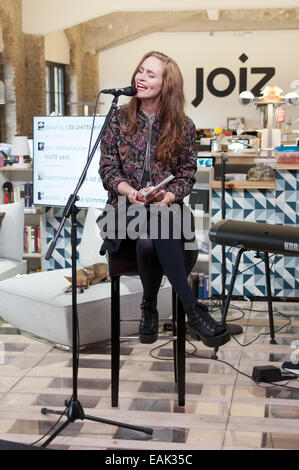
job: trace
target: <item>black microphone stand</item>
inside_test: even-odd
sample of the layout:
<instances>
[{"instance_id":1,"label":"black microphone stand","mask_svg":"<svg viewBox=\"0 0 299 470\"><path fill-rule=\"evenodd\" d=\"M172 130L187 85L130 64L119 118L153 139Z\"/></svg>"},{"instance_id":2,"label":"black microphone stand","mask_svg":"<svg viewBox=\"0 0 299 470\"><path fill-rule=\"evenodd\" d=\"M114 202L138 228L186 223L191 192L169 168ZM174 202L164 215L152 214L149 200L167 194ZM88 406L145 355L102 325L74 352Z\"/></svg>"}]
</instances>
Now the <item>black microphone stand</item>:
<instances>
[{"instance_id":1,"label":"black microphone stand","mask_svg":"<svg viewBox=\"0 0 299 470\"><path fill-rule=\"evenodd\" d=\"M221 152L221 212L222 220L225 220L226 216L226 208L225 187L225 177L226 163L228 159L224 156L224 152ZM221 304L221 310L223 314L223 309L225 300L225 296L226 274L226 249L225 245L222 245L222 281Z\"/></svg>"},{"instance_id":2,"label":"black microphone stand","mask_svg":"<svg viewBox=\"0 0 299 470\"><path fill-rule=\"evenodd\" d=\"M222 323L225 323L225 308L226 296L225 292L226 280L226 246L222 244L222 255L221 278L222 283L221 300L221 305ZM221 158L221 214L222 220L226 220L226 212L225 183L225 175L227 158L222 150L220 158ZM244 331L241 326L234 324L230 324L228 328L231 334L234 335L240 334ZM213 358L217 360L217 353L219 348L215 346L214 351Z\"/></svg>"},{"instance_id":3,"label":"black microphone stand","mask_svg":"<svg viewBox=\"0 0 299 470\"><path fill-rule=\"evenodd\" d=\"M85 415L83 408L78 399L78 373L79 361L78 326L77 303L76 255L77 237L77 221L76 217L79 210L75 204L79 199L77 194L85 179L89 166L96 151L108 122L114 109L116 109L118 98L121 93L116 93L109 111L105 119L104 123L95 143L92 150L88 156L87 162L73 194L71 194L64 209L62 220L55 236L46 254L45 259L49 260L57 242L58 238L67 218L71 215L71 221L72 271L72 332L73 382L73 391L71 400L65 402L66 407L66 411L57 411L45 408L40 409L42 414L56 414L62 416L66 415L67 419L40 447L45 447L61 432L71 423L79 419L84 421L84 419L116 426L143 432L151 435L154 431L150 428L140 427L96 417Z\"/></svg>"}]
</instances>

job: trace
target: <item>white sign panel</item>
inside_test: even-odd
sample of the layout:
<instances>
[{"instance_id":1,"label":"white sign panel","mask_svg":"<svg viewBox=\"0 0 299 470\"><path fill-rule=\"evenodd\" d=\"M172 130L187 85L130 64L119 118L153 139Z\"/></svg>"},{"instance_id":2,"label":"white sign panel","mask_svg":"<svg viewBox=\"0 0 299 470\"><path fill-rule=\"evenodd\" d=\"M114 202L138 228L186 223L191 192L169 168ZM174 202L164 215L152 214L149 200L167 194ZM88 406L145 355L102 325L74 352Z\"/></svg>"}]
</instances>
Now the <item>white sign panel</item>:
<instances>
[{"instance_id":1,"label":"white sign panel","mask_svg":"<svg viewBox=\"0 0 299 470\"><path fill-rule=\"evenodd\" d=\"M57 117L51 116L39 117L35 116L33 122L33 201L35 205L56 206L65 206L70 196L74 191L81 176L87 160L93 117L89 116L69 116ZM99 144L89 167L85 180L78 193L79 201L75 204L81 208L94 207L103 208L107 199L107 193L104 189L98 172L100 156L100 147ZM105 120L105 116L96 116L90 152L96 141Z\"/></svg>"}]
</instances>

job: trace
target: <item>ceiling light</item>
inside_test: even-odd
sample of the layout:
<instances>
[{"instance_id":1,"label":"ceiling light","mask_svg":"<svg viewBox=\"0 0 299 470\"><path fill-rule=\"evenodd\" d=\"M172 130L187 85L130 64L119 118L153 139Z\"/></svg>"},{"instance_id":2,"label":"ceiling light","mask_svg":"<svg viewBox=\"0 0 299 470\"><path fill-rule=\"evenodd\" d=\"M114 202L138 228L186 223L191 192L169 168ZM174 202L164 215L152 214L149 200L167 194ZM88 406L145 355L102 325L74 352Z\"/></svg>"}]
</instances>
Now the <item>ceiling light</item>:
<instances>
[{"instance_id":1,"label":"ceiling light","mask_svg":"<svg viewBox=\"0 0 299 470\"><path fill-rule=\"evenodd\" d=\"M217 9L208 9L207 12L208 19L211 21L218 21L219 19L219 10Z\"/></svg>"},{"instance_id":2,"label":"ceiling light","mask_svg":"<svg viewBox=\"0 0 299 470\"><path fill-rule=\"evenodd\" d=\"M287 105L291 106L295 106L299 104L299 95L295 92L290 92L285 95L285 101Z\"/></svg>"}]
</instances>

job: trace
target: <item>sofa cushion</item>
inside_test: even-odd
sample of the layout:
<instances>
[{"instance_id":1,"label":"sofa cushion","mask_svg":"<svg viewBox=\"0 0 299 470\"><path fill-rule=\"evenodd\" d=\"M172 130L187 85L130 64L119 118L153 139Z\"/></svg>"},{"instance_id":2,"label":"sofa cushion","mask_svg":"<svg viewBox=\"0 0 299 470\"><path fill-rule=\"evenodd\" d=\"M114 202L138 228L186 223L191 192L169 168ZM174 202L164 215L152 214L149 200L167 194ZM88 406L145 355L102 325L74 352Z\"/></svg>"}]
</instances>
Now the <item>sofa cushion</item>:
<instances>
[{"instance_id":1,"label":"sofa cushion","mask_svg":"<svg viewBox=\"0 0 299 470\"><path fill-rule=\"evenodd\" d=\"M0 233L0 258L11 259L17 261L21 261L23 256L24 216L24 201L19 201L21 202L0 205L0 212L5 212L5 216L2 222Z\"/></svg>"},{"instance_id":2,"label":"sofa cushion","mask_svg":"<svg viewBox=\"0 0 299 470\"><path fill-rule=\"evenodd\" d=\"M96 208L90 207L87 212L84 227L80 244L77 249L79 253L79 262L80 266L87 266L92 265L96 263L107 263L107 259L105 255L100 255L99 251L103 241L102 240L98 226L96 223L96 220L102 211Z\"/></svg>"},{"instance_id":3,"label":"sofa cushion","mask_svg":"<svg viewBox=\"0 0 299 470\"><path fill-rule=\"evenodd\" d=\"M27 263L25 260L19 261L12 260L4 258L0 258L0 281L13 277L19 274L26 274L27 270Z\"/></svg>"},{"instance_id":4,"label":"sofa cushion","mask_svg":"<svg viewBox=\"0 0 299 470\"><path fill-rule=\"evenodd\" d=\"M25 276L10 279L0 282L0 317L21 330L41 339L45 339L59 346L70 348L72 344L72 293L65 294L64 290L69 284L64 275L71 275L71 269L60 269L58 270L29 274ZM81 346L111 338L111 282L105 282L92 286L83 293L78 293L77 297L80 344ZM121 315L122 319L140 318L140 306L143 291L140 278L122 276L120 283L120 295ZM171 312L171 289L167 280L160 289L158 301L158 308L161 316L168 318ZM138 329L138 322L122 322L121 335L127 335L136 333Z\"/></svg>"}]
</instances>

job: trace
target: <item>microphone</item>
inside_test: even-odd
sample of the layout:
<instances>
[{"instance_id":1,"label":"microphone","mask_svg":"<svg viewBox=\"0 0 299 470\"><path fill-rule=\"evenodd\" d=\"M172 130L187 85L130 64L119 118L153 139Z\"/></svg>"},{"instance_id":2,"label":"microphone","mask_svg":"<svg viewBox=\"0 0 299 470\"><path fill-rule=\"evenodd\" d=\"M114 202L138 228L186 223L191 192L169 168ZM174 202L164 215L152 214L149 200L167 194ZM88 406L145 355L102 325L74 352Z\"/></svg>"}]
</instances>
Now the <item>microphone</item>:
<instances>
[{"instance_id":1,"label":"microphone","mask_svg":"<svg viewBox=\"0 0 299 470\"><path fill-rule=\"evenodd\" d=\"M111 94L115 96L125 95L126 96L133 96L137 94L137 89L134 87L129 86L129 87L122 88L106 89L102 90L101 93L107 94Z\"/></svg>"}]
</instances>

